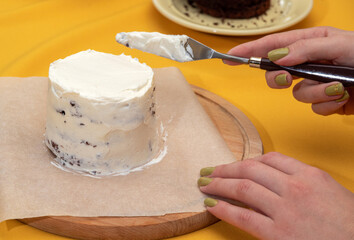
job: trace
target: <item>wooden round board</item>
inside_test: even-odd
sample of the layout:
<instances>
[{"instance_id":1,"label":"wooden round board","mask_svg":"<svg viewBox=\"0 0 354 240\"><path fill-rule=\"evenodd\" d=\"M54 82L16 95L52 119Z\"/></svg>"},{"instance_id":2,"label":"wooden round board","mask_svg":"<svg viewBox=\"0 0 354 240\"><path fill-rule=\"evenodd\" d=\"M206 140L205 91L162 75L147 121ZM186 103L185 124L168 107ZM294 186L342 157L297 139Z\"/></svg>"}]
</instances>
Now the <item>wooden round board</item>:
<instances>
[{"instance_id":1,"label":"wooden round board","mask_svg":"<svg viewBox=\"0 0 354 240\"><path fill-rule=\"evenodd\" d=\"M158 239L167 238L184 234L200 229L216 222L218 220L206 211L195 213L184 213L168 214L163 216L141 217L85 217L53 216L23 219L20 221L36 228L55 234L72 238L89 240L92 239ZM193 86L192 87L201 104L214 123L230 149L234 154L237 159L244 159L260 155L263 151L262 142L256 129L247 117L238 109L233 105L222 98L206 90Z\"/></svg>"}]
</instances>

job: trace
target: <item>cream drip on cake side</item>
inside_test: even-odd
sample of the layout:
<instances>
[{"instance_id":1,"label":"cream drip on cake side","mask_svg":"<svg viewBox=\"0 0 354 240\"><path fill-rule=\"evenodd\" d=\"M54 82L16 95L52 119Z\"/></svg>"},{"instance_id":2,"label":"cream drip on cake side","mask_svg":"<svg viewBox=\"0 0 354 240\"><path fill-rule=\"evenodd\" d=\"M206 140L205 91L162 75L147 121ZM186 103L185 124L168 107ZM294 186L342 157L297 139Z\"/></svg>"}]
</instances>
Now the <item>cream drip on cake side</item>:
<instances>
[{"instance_id":1,"label":"cream drip on cake side","mask_svg":"<svg viewBox=\"0 0 354 240\"><path fill-rule=\"evenodd\" d=\"M56 61L51 64L49 71L50 84L48 91L48 99L46 133L46 144L57 157L56 159L59 164L73 170L101 176L127 172L148 163L158 155L162 147L162 139L160 135L160 126L155 116L156 112L156 105L154 101L154 95L155 87L152 69L146 65L141 63L137 60L125 55L115 55L87 50Z\"/></svg>"},{"instance_id":2,"label":"cream drip on cake side","mask_svg":"<svg viewBox=\"0 0 354 240\"><path fill-rule=\"evenodd\" d=\"M116 41L119 43L131 48L138 49L145 52L151 53L157 55L177 61L182 62L192 61L193 52L191 48L186 48L184 47L189 37L185 35L169 35L163 34L156 32L121 32L116 35Z\"/></svg>"}]
</instances>

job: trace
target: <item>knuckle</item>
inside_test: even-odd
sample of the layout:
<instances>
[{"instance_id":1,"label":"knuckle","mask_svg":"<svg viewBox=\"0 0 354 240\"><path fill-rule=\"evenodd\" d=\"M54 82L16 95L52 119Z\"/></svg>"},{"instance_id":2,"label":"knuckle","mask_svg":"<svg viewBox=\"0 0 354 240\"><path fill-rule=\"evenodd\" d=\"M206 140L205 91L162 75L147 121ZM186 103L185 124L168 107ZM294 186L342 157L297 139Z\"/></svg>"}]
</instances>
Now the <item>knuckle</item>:
<instances>
[{"instance_id":1,"label":"knuckle","mask_svg":"<svg viewBox=\"0 0 354 240\"><path fill-rule=\"evenodd\" d=\"M327 32L332 31L334 31L338 29L331 26L320 26L317 28L322 29Z\"/></svg>"},{"instance_id":2,"label":"knuckle","mask_svg":"<svg viewBox=\"0 0 354 240\"><path fill-rule=\"evenodd\" d=\"M249 211L245 209L246 210L241 211L238 216L238 220L243 223L247 224L251 224L253 221L253 219L251 211Z\"/></svg>"},{"instance_id":3,"label":"knuckle","mask_svg":"<svg viewBox=\"0 0 354 240\"><path fill-rule=\"evenodd\" d=\"M279 158L281 155L280 153L276 152L270 152L265 154L264 154L261 159L261 163L262 162L266 163L275 158Z\"/></svg>"},{"instance_id":4,"label":"knuckle","mask_svg":"<svg viewBox=\"0 0 354 240\"><path fill-rule=\"evenodd\" d=\"M327 37L329 34L329 32L331 32L335 30L335 28L330 26L317 26L319 27L314 27L313 30L315 34L315 36L319 36L319 37L323 36Z\"/></svg>"},{"instance_id":5,"label":"knuckle","mask_svg":"<svg viewBox=\"0 0 354 240\"><path fill-rule=\"evenodd\" d=\"M318 107L318 104L312 104L311 107L312 111L317 114L319 115L326 116L333 114L335 112L328 111L328 109L322 109Z\"/></svg>"},{"instance_id":6,"label":"knuckle","mask_svg":"<svg viewBox=\"0 0 354 240\"><path fill-rule=\"evenodd\" d=\"M250 169L259 164L258 161L256 161L252 159L247 159L242 161L241 161L239 165L240 171L245 172L246 172Z\"/></svg>"},{"instance_id":7,"label":"knuckle","mask_svg":"<svg viewBox=\"0 0 354 240\"><path fill-rule=\"evenodd\" d=\"M268 158L275 158L280 156L283 155L278 152L268 152L270 153L266 153L264 156Z\"/></svg>"},{"instance_id":8,"label":"knuckle","mask_svg":"<svg viewBox=\"0 0 354 240\"><path fill-rule=\"evenodd\" d=\"M298 40L291 45L289 47L289 51L295 53L299 61L300 59L301 61L302 62L306 62L318 60L314 58L312 53L312 47L308 47L311 45L308 39L301 39L299 40Z\"/></svg>"},{"instance_id":9,"label":"knuckle","mask_svg":"<svg viewBox=\"0 0 354 240\"><path fill-rule=\"evenodd\" d=\"M237 196L243 196L247 194L250 190L252 185L252 182L249 180L245 179L241 179L238 184L237 183L234 189L236 197Z\"/></svg>"},{"instance_id":10,"label":"knuckle","mask_svg":"<svg viewBox=\"0 0 354 240\"><path fill-rule=\"evenodd\" d=\"M296 100L302 102L301 94L302 94L303 85L303 81L302 81L298 83L293 87L293 95Z\"/></svg>"},{"instance_id":11,"label":"knuckle","mask_svg":"<svg viewBox=\"0 0 354 240\"><path fill-rule=\"evenodd\" d=\"M306 46L306 39L300 39L298 40L291 45L288 47L290 47L290 51L293 51L291 50L296 51L298 49L304 49Z\"/></svg>"},{"instance_id":12,"label":"knuckle","mask_svg":"<svg viewBox=\"0 0 354 240\"><path fill-rule=\"evenodd\" d=\"M330 175L324 171L316 167L312 167L312 166L308 168L307 171L308 174L313 177L322 179L326 179L330 178Z\"/></svg>"},{"instance_id":13,"label":"knuckle","mask_svg":"<svg viewBox=\"0 0 354 240\"><path fill-rule=\"evenodd\" d=\"M337 109L337 113L341 114L350 115L354 114L354 104L344 104L338 111Z\"/></svg>"},{"instance_id":14,"label":"knuckle","mask_svg":"<svg viewBox=\"0 0 354 240\"><path fill-rule=\"evenodd\" d=\"M287 181L287 190L291 197L296 198L294 199L302 198L307 195L309 196L312 195L315 190L316 186L316 183L326 182L330 180L331 176L327 173L323 171L318 168L314 167L310 167L306 168L302 174L295 178L289 178Z\"/></svg>"},{"instance_id":15,"label":"knuckle","mask_svg":"<svg viewBox=\"0 0 354 240\"><path fill-rule=\"evenodd\" d=\"M265 74L265 78L267 83L269 87L273 88L274 86L273 87L273 83L275 76L274 78L274 73L269 71L266 71Z\"/></svg>"},{"instance_id":16,"label":"knuckle","mask_svg":"<svg viewBox=\"0 0 354 240\"><path fill-rule=\"evenodd\" d=\"M340 34L337 35L334 35L333 38L338 45L339 46L343 46L343 44L346 44L349 40L350 42L353 40L344 35Z\"/></svg>"},{"instance_id":17,"label":"knuckle","mask_svg":"<svg viewBox=\"0 0 354 240\"><path fill-rule=\"evenodd\" d=\"M283 223L279 226L275 227L275 232L277 233L273 237L272 239L276 240L291 239L296 239L296 238L292 224L284 223Z\"/></svg>"},{"instance_id":18,"label":"knuckle","mask_svg":"<svg viewBox=\"0 0 354 240\"><path fill-rule=\"evenodd\" d=\"M242 164L240 165L243 165L243 167L249 167L253 166L257 164L257 161L256 161L252 159L246 159L240 163Z\"/></svg>"},{"instance_id":19,"label":"knuckle","mask_svg":"<svg viewBox=\"0 0 354 240\"><path fill-rule=\"evenodd\" d=\"M261 38L260 41L261 41L267 45L265 46L271 46L274 41L274 37L275 38L279 36L279 33L277 33L273 34L267 35Z\"/></svg>"},{"instance_id":20,"label":"knuckle","mask_svg":"<svg viewBox=\"0 0 354 240\"><path fill-rule=\"evenodd\" d=\"M293 88L293 96L297 101L302 102L301 99L299 92L294 90Z\"/></svg>"},{"instance_id":21,"label":"knuckle","mask_svg":"<svg viewBox=\"0 0 354 240\"><path fill-rule=\"evenodd\" d=\"M296 180L289 180L288 183L288 191L289 193L294 199L301 198L305 195L306 195L311 191L308 185L304 184L302 181Z\"/></svg>"},{"instance_id":22,"label":"knuckle","mask_svg":"<svg viewBox=\"0 0 354 240\"><path fill-rule=\"evenodd\" d=\"M305 191L307 187L305 184L300 181L296 180L290 180L289 183L290 189L292 189L296 192L300 192L300 193Z\"/></svg>"},{"instance_id":23,"label":"knuckle","mask_svg":"<svg viewBox=\"0 0 354 240\"><path fill-rule=\"evenodd\" d=\"M316 86L310 85L312 86L304 85L306 84L302 84L298 86L300 87L294 88L293 89L293 95L295 99L301 102L308 103L317 103L322 102L328 98L328 96L326 96L323 89L324 87L320 85Z\"/></svg>"}]
</instances>

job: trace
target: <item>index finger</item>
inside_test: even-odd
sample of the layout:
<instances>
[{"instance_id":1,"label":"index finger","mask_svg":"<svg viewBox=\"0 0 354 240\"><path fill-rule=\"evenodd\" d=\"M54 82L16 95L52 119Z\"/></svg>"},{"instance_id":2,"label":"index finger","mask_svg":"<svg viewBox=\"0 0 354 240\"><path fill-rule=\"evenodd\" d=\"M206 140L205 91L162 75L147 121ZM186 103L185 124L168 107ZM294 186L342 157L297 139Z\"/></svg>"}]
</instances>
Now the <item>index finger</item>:
<instances>
[{"instance_id":1,"label":"index finger","mask_svg":"<svg viewBox=\"0 0 354 240\"><path fill-rule=\"evenodd\" d=\"M245 43L237 46L231 49L228 54L236 56L245 57L249 57L253 56L258 57L266 57L269 51L275 49L285 47L301 39L317 38L322 37L326 37L338 32L341 32L342 30L330 27L315 27L313 28L302 29L268 35L257 40ZM225 60L224 63L231 65L238 65L238 63L233 62Z\"/></svg>"}]
</instances>

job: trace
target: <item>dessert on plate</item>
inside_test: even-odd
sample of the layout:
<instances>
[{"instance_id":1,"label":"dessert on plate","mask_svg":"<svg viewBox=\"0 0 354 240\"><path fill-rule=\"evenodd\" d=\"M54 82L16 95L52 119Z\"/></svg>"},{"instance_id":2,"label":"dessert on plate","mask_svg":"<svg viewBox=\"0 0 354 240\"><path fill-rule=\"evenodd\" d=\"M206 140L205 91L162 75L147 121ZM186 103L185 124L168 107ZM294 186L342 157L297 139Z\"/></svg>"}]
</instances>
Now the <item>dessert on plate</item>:
<instances>
[{"instance_id":1,"label":"dessert on plate","mask_svg":"<svg viewBox=\"0 0 354 240\"><path fill-rule=\"evenodd\" d=\"M50 64L46 130L45 141L47 146L56 156L57 163L64 167L75 171L102 176L129 172L150 162L159 155L161 148L160 126L156 118L156 107L154 95L155 87L153 70L148 66L129 56L123 54L117 55L86 50L56 61Z\"/></svg>"},{"instance_id":2,"label":"dessert on plate","mask_svg":"<svg viewBox=\"0 0 354 240\"><path fill-rule=\"evenodd\" d=\"M187 0L191 5L199 8L203 13L219 18L227 18L240 19L256 17L264 13L269 9L270 5L270 0Z\"/></svg>"}]
</instances>

